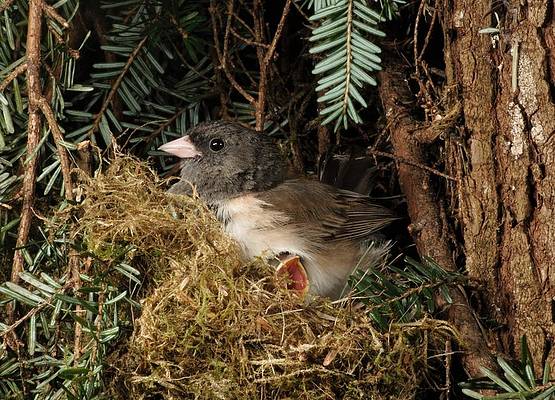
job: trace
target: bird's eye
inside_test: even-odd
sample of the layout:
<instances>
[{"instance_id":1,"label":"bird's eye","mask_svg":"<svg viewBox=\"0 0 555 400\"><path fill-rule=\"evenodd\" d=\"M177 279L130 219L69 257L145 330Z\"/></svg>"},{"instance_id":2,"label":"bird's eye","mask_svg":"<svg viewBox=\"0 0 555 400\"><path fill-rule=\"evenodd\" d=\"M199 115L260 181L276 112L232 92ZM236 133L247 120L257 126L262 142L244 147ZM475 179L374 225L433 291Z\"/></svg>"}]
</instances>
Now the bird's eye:
<instances>
[{"instance_id":1,"label":"bird's eye","mask_svg":"<svg viewBox=\"0 0 555 400\"><path fill-rule=\"evenodd\" d=\"M214 152L217 152L223 149L225 145L224 141L222 139L218 138L215 138L210 140L209 145L210 150Z\"/></svg>"}]
</instances>

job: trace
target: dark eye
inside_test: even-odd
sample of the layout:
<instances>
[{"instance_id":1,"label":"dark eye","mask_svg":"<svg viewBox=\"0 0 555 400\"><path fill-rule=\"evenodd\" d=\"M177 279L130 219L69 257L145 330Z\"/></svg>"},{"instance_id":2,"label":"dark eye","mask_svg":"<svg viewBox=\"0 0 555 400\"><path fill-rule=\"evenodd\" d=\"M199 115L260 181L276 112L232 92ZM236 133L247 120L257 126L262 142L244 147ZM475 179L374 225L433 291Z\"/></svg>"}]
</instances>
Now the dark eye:
<instances>
[{"instance_id":1,"label":"dark eye","mask_svg":"<svg viewBox=\"0 0 555 400\"><path fill-rule=\"evenodd\" d=\"M210 140L209 145L210 150L214 152L217 152L223 149L225 145L224 141L222 139L218 138L215 138Z\"/></svg>"}]
</instances>

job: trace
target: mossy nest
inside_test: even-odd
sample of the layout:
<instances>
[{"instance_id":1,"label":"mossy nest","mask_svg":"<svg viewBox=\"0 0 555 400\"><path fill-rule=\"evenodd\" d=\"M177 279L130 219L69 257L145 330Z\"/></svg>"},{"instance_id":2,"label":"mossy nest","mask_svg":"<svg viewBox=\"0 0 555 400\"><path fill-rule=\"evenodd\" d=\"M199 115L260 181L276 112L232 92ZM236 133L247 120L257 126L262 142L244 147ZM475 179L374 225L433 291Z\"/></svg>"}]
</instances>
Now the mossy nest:
<instances>
[{"instance_id":1,"label":"mossy nest","mask_svg":"<svg viewBox=\"0 0 555 400\"><path fill-rule=\"evenodd\" d=\"M247 262L242 259L238 248L222 231L221 227L210 212L197 198L165 194L163 182L145 165L131 158L119 158L101 175L84 184L86 200L78 207L80 216L76 230L85 244L88 252L106 261L120 256L123 248L130 263L141 264L144 274L150 277L139 318L135 320L133 335L121 342L111 357L111 370L107 378L114 398L129 399L336 399L412 399L422 378L426 355L426 338L444 334L448 329L433 321L404 327L393 326L387 334L378 332L362 309L351 304L335 305L325 300L317 300L306 306L294 292L286 290L286 284L265 261Z\"/></svg>"}]
</instances>

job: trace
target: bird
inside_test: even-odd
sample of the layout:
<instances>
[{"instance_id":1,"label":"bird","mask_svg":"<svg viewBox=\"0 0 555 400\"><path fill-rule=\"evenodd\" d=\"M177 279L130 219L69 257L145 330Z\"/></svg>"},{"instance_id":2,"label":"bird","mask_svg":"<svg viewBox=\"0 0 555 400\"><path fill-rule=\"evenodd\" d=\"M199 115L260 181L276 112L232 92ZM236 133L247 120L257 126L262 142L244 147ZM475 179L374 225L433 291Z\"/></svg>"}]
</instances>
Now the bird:
<instances>
[{"instance_id":1,"label":"bird","mask_svg":"<svg viewBox=\"0 0 555 400\"><path fill-rule=\"evenodd\" d=\"M294 278L307 280L296 282L296 288L305 289L312 295L337 299L345 293L349 276L355 268L380 264L387 257L391 243L377 238L376 233L397 218L389 209L371 202L368 196L334 187L309 178L292 176L285 159L272 139L266 135L233 122L218 120L199 124L187 131L185 135L162 145L158 149L181 159L180 179L169 189L169 193L191 195L194 190L222 222L224 230L238 243L246 259L261 257L278 257L287 268L300 265L300 270L293 268L288 271Z\"/></svg>"}]
</instances>

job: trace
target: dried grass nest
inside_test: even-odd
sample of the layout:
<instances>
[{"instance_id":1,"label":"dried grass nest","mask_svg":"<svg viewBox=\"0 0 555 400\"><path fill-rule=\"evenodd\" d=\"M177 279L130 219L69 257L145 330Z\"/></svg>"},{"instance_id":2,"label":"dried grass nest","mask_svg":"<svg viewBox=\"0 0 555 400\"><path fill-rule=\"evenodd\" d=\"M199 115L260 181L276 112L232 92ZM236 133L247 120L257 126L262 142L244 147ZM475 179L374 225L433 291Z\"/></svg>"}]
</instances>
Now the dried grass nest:
<instances>
[{"instance_id":1,"label":"dried grass nest","mask_svg":"<svg viewBox=\"0 0 555 400\"><path fill-rule=\"evenodd\" d=\"M140 316L134 322L133 335L119 343L111 358L111 370L106 378L114 398L133 399L413 399L423 376L427 354L425 338L446 334L440 323L429 320L409 326L392 326L388 333L378 332L363 311L354 307L334 305L324 299L305 306L298 296L284 288L284 283L263 260L252 262L242 261L238 248L222 231L221 227L210 212L197 198L165 194L163 181L143 163L128 157L115 159L105 173L84 183L85 199L79 207L79 219L76 229L89 251L97 257L108 261L125 248L133 247L129 262L141 265L150 282L143 298Z\"/></svg>"}]
</instances>

